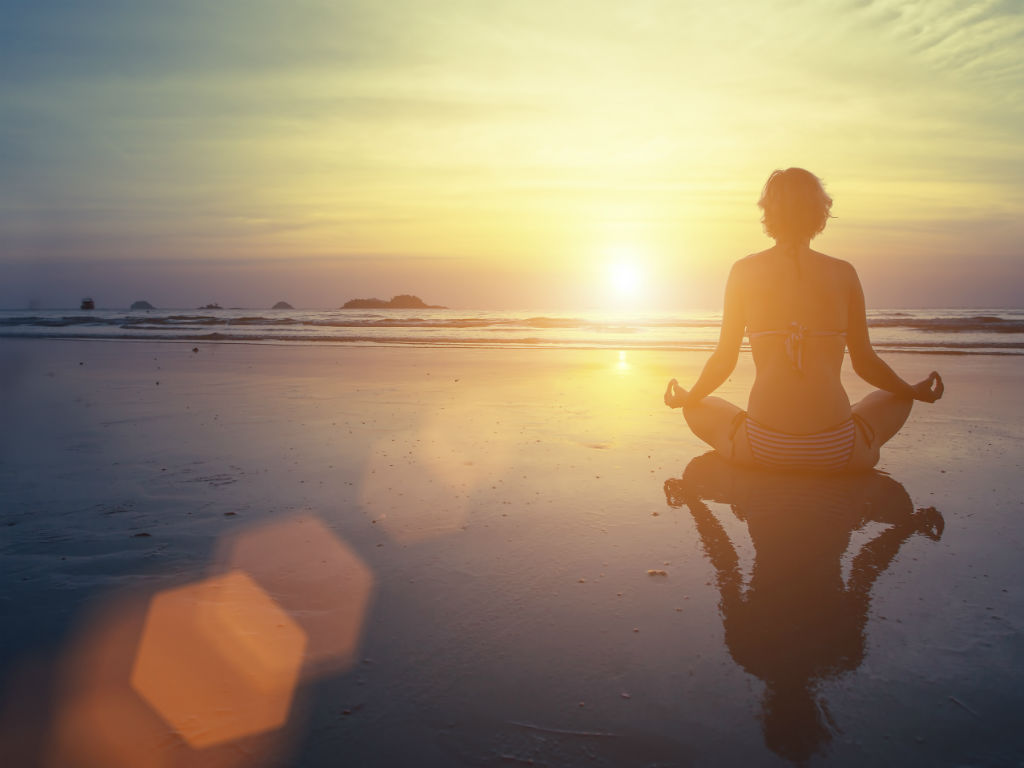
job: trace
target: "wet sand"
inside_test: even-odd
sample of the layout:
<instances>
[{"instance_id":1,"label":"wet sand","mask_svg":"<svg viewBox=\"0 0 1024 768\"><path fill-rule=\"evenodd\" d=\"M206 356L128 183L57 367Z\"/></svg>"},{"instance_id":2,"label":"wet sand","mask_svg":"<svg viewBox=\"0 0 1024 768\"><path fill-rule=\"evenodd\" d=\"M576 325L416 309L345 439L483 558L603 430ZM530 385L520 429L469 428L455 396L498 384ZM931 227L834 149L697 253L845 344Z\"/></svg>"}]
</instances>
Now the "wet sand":
<instances>
[{"instance_id":1,"label":"wet sand","mask_svg":"<svg viewBox=\"0 0 1024 768\"><path fill-rule=\"evenodd\" d=\"M530 350L301 347L209 344L2 340L0 346L0 765L208 766L449 765L1004 765L1024 760L1024 598L1020 516L1024 509L1024 360L1015 357L892 355L886 359L908 379L940 369L948 390L939 405L917 405L905 430L886 447L877 473L825 480L775 477L735 471L715 460L660 401L666 379L693 382L704 354ZM753 369L745 354L722 395L743 404ZM847 386L854 400L868 391L850 375Z\"/></svg>"}]
</instances>

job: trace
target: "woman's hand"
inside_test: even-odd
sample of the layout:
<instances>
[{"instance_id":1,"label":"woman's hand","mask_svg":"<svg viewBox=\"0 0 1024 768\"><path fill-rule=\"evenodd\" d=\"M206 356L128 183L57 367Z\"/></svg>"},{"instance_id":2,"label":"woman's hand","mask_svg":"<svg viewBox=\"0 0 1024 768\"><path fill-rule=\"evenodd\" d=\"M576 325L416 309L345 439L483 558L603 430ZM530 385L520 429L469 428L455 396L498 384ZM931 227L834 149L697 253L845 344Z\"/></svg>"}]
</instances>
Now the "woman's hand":
<instances>
[{"instance_id":1,"label":"woman's hand","mask_svg":"<svg viewBox=\"0 0 1024 768\"><path fill-rule=\"evenodd\" d=\"M944 528L944 520L941 514L933 507L920 508L915 511L912 518L916 524L916 531L935 541L940 541Z\"/></svg>"},{"instance_id":2,"label":"woman's hand","mask_svg":"<svg viewBox=\"0 0 1024 768\"><path fill-rule=\"evenodd\" d=\"M677 380L673 378L669 382L664 395L664 401L667 406L671 408L679 408L683 406L688 394L685 389L678 386Z\"/></svg>"},{"instance_id":3,"label":"woman's hand","mask_svg":"<svg viewBox=\"0 0 1024 768\"><path fill-rule=\"evenodd\" d=\"M926 379L911 386L914 399L929 403L933 403L942 397L944 390L944 384L938 372L932 371Z\"/></svg>"}]
</instances>

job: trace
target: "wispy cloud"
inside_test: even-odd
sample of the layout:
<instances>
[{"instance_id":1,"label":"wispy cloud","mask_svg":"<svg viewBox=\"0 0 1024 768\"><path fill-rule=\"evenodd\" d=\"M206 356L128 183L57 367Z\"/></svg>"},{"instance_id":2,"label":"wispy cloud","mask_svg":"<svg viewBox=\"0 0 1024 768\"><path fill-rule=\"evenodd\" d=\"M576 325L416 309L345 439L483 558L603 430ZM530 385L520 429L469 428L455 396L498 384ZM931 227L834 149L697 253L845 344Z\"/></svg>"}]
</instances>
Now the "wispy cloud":
<instances>
[{"instance_id":1,"label":"wispy cloud","mask_svg":"<svg viewBox=\"0 0 1024 768\"><path fill-rule=\"evenodd\" d=\"M117 0L95 2L0 0L0 173L0 227L5 232L6 256L53 252L90 259L101 250L214 255L221 251L322 257L329 253L484 254L523 261L547 242L578 250L614 231L679 249L732 249L757 229L753 200L767 171L781 165L806 164L836 185L849 220L913 229L940 209L954 221L1024 216L1024 9L1019 2L932 0L799 0L769 4L651 0L619 5L570 0L419 1L231 0L164 3ZM949 237L964 240L964 230L950 226ZM1024 232L1009 228L1006 247Z\"/></svg>"}]
</instances>

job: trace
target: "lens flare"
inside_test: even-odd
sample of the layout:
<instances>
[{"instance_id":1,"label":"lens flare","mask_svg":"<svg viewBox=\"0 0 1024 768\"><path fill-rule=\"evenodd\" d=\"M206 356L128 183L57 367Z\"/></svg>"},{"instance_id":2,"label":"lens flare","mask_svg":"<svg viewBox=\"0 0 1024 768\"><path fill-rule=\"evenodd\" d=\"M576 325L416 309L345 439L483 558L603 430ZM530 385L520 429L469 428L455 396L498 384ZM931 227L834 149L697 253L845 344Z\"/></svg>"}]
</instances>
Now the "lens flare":
<instances>
[{"instance_id":1,"label":"lens flare","mask_svg":"<svg viewBox=\"0 0 1024 768\"><path fill-rule=\"evenodd\" d=\"M281 727L287 719L306 645L306 633L247 575L239 570L157 594L151 601L131 676L131 685L190 746L200 749Z\"/></svg>"}]
</instances>

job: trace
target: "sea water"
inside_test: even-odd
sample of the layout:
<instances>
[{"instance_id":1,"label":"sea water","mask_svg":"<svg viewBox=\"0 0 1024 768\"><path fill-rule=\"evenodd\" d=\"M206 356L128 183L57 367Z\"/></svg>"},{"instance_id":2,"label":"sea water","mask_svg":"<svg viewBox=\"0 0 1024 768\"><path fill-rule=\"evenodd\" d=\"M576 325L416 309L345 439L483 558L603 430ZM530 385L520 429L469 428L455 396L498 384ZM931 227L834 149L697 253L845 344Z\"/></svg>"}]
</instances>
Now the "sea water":
<instances>
[{"instance_id":1,"label":"sea water","mask_svg":"<svg viewBox=\"0 0 1024 768\"><path fill-rule=\"evenodd\" d=\"M259 310L242 308L185 310L181 309L131 310L102 308L94 310L0 310L0 337L15 337L235 342L239 343L454 346L526 348L706 350L716 346L721 320L720 312L553 312L440 309L378 309L374 310L316 309ZM1024 354L1024 309L903 309L869 310L868 319L872 343L880 350L957 354Z\"/></svg>"}]
</instances>

